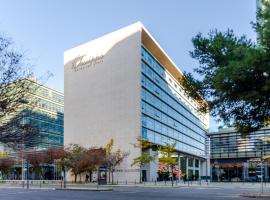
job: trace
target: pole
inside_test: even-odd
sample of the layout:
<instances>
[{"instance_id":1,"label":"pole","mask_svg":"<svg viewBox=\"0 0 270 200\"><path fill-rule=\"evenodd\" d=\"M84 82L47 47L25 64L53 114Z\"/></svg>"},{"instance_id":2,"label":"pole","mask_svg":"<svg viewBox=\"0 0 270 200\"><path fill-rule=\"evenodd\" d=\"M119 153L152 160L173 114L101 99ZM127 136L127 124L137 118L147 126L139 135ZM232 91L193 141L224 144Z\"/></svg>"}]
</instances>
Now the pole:
<instances>
[{"instance_id":1,"label":"pole","mask_svg":"<svg viewBox=\"0 0 270 200\"><path fill-rule=\"evenodd\" d=\"M180 178L181 172L181 158L179 152L178 155L178 180L180 185L181 176Z\"/></svg>"},{"instance_id":2,"label":"pole","mask_svg":"<svg viewBox=\"0 0 270 200\"><path fill-rule=\"evenodd\" d=\"M64 182L64 188L66 188L66 167L64 167L64 178L63 176Z\"/></svg>"},{"instance_id":3,"label":"pole","mask_svg":"<svg viewBox=\"0 0 270 200\"><path fill-rule=\"evenodd\" d=\"M22 133L22 181L24 181L25 177L25 171L24 173L25 165L24 159L25 143L25 137L24 139L25 133L25 126L24 128L25 124L25 117L24 110L23 108L23 113L22 122L23 126Z\"/></svg>"},{"instance_id":4,"label":"pole","mask_svg":"<svg viewBox=\"0 0 270 200\"><path fill-rule=\"evenodd\" d=\"M262 172L263 168L263 159L261 159L261 193L263 193L263 170Z\"/></svg>"},{"instance_id":5,"label":"pole","mask_svg":"<svg viewBox=\"0 0 270 200\"><path fill-rule=\"evenodd\" d=\"M22 173L21 171L22 175L21 179L23 182L24 178L24 160L23 149L22 152L22 164L21 162Z\"/></svg>"},{"instance_id":6,"label":"pole","mask_svg":"<svg viewBox=\"0 0 270 200\"><path fill-rule=\"evenodd\" d=\"M261 161L261 193L265 192L263 190L263 163L264 149L264 139L262 142L263 147L262 145L263 149L262 147ZM265 135L264 136L265 138Z\"/></svg>"},{"instance_id":7,"label":"pole","mask_svg":"<svg viewBox=\"0 0 270 200\"><path fill-rule=\"evenodd\" d=\"M27 165L27 175L26 173L27 177L26 175L27 181L27 189L29 189L29 163L30 162L26 161Z\"/></svg>"},{"instance_id":8,"label":"pole","mask_svg":"<svg viewBox=\"0 0 270 200\"><path fill-rule=\"evenodd\" d=\"M22 139L22 145L21 143L22 147L22 167L21 165L22 171L22 182L24 179L24 130L23 128ZM23 125L24 123L24 116L23 118Z\"/></svg>"},{"instance_id":9,"label":"pole","mask_svg":"<svg viewBox=\"0 0 270 200\"><path fill-rule=\"evenodd\" d=\"M25 137L25 126L24 128L25 124L25 107L24 105L28 103L26 100L21 99L20 98L19 103L22 103L23 104L22 119L23 128L22 131L22 180L23 186L24 188L24 183L25 175L24 170L25 166L23 165L25 165L24 158L25 145L25 141L23 140L25 140L24 135Z\"/></svg>"}]
</instances>

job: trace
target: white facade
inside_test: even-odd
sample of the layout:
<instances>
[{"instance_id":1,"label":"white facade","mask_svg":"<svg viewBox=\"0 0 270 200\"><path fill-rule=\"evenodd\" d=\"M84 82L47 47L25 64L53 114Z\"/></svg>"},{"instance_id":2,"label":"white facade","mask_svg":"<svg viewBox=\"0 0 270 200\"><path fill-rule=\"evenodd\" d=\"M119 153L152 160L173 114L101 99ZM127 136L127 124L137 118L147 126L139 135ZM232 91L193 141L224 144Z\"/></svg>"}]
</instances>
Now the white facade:
<instances>
[{"instance_id":1,"label":"white facade","mask_svg":"<svg viewBox=\"0 0 270 200\"><path fill-rule=\"evenodd\" d=\"M64 143L67 144L73 143L82 145L86 147L95 146L104 146L112 138L115 142L115 149L119 148L123 151L128 151L130 154L117 171L115 180L124 181L139 181L139 166L130 167L133 159L141 154L141 150L137 149L133 147L137 137L142 135L142 127L141 120L142 116L141 107L141 64L142 60L141 51L142 46L146 47L166 69L173 77L175 81L182 73L143 26L140 22L134 24L69 50L64 53L65 89L65 126ZM204 115L200 120L204 128L208 128L209 115ZM150 180L155 177L156 173L151 170L148 174ZM151 164L150 168L157 168ZM195 158L199 156L194 154ZM196 108L195 102L193 104ZM202 159L206 158L201 156Z\"/></svg>"}]
</instances>

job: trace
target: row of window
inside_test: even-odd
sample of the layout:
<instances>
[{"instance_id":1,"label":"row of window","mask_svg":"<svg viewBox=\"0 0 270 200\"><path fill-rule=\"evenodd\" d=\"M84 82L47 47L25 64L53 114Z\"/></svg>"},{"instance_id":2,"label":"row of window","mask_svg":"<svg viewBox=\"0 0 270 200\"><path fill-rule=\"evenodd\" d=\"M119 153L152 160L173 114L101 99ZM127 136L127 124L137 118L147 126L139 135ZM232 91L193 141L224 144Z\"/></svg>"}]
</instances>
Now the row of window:
<instances>
[{"instance_id":1,"label":"row of window","mask_svg":"<svg viewBox=\"0 0 270 200\"><path fill-rule=\"evenodd\" d=\"M259 154L270 151L270 143L269 143L264 139L270 137L270 130L266 130L263 132L264 131L259 131L254 133L250 133L246 138L242 138L239 133L224 134L220 135L211 135L210 137L210 141L211 157L221 157L223 156L228 157L227 153L228 154L230 154L230 157L236 156L239 157L243 157L243 155L250 156Z\"/></svg>"},{"instance_id":2,"label":"row of window","mask_svg":"<svg viewBox=\"0 0 270 200\"><path fill-rule=\"evenodd\" d=\"M228 153L224 152L220 153L212 153L211 155L211 159L224 158L244 158L261 157L263 155L270 155L270 151L262 152L251 151L248 151L244 152L239 152L235 153L234 151L234 153L230 152Z\"/></svg>"},{"instance_id":3,"label":"row of window","mask_svg":"<svg viewBox=\"0 0 270 200\"><path fill-rule=\"evenodd\" d=\"M206 118L200 113L197 110L199 106L193 99L186 95L182 87L172 80L173 79L170 74L166 72L164 68L158 63L155 58L151 56L147 50L142 47L142 57L155 71L158 74L165 79L167 79L166 88L169 85L174 86L172 87L176 92L175 94L179 95L178 98L180 98L183 103L188 106L189 109L197 115L200 119L201 120L205 122L206 120Z\"/></svg>"},{"instance_id":4,"label":"row of window","mask_svg":"<svg viewBox=\"0 0 270 200\"><path fill-rule=\"evenodd\" d=\"M52 145L63 145L63 136L48 134L42 134L41 139L40 143L41 142L42 143L46 143Z\"/></svg>"},{"instance_id":5,"label":"row of window","mask_svg":"<svg viewBox=\"0 0 270 200\"><path fill-rule=\"evenodd\" d=\"M46 98L57 102L58 103L64 104L64 96L57 93L53 91L46 88L40 87L39 87L35 93L38 95L39 95Z\"/></svg>"},{"instance_id":6,"label":"row of window","mask_svg":"<svg viewBox=\"0 0 270 200\"><path fill-rule=\"evenodd\" d=\"M167 135L171 135L171 133L176 132L178 132L173 135L179 134L183 135L185 138L182 138L181 136L181 140L187 138L194 140L194 139L198 141L204 145L205 143L205 137L202 136L196 133L195 133L185 126L184 126L172 118L156 109L154 107L147 103L143 101L141 104L142 106L142 113L143 113L151 117L157 121L161 122L163 124L164 130L162 130L163 134ZM151 123L151 121L147 122L150 123ZM179 137L174 137L177 138Z\"/></svg>"},{"instance_id":7,"label":"row of window","mask_svg":"<svg viewBox=\"0 0 270 200\"><path fill-rule=\"evenodd\" d=\"M64 113L64 107L61 105L56 104L51 102L44 99L38 99L36 102L37 106L44 109L55 112Z\"/></svg>"},{"instance_id":8,"label":"row of window","mask_svg":"<svg viewBox=\"0 0 270 200\"><path fill-rule=\"evenodd\" d=\"M168 137L173 139L173 140L182 142L187 144L197 149L204 150L205 148L204 144L193 139L181 133L176 130L169 127L145 115L143 115L142 118L142 126L146 128L154 131Z\"/></svg>"},{"instance_id":9,"label":"row of window","mask_svg":"<svg viewBox=\"0 0 270 200\"><path fill-rule=\"evenodd\" d=\"M191 135L195 137L205 137L205 133L203 130L199 128L184 117L175 110L173 109L165 103L145 89L143 87L142 90L142 99L144 100L155 107L164 113L165 113L172 118L169 118L174 121L177 124L174 126L180 126L176 128L180 129L180 131L184 132L189 135Z\"/></svg>"},{"instance_id":10,"label":"row of window","mask_svg":"<svg viewBox=\"0 0 270 200\"><path fill-rule=\"evenodd\" d=\"M176 149L180 151L199 156L205 156L205 151L203 150L198 149L186 144L173 139L155 132L146 128L142 128L142 137L147 140L156 144L160 145L173 144L175 143L176 145Z\"/></svg>"},{"instance_id":11,"label":"row of window","mask_svg":"<svg viewBox=\"0 0 270 200\"><path fill-rule=\"evenodd\" d=\"M27 118L26 121L27 119L26 123L31 124L34 126L35 126L41 129L41 131L42 131L58 134L63 135L64 129L64 127L62 126L60 126L56 124L50 123L43 121L38 120L33 118Z\"/></svg>"},{"instance_id":12,"label":"row of window","mask_svg":"<svg viewBox=\"0 0 270 200\"><path fill-rule=\"evenodd\" d=\"M49 122L55 124L63 126L64 125L63 116L63 115L56 114L52 114L44 112L36 111L31 111L28 116L32 116L30 117L40 120Z\"/></svg>"},{"instance_id":13,"label":"row of window","mask_svg":"<svg viewBox=\"0 0 270 200\"><path fill-rule=\"evenodd\" d=\"M189 167L193 167L194 164L195 168L199 168L199 160L195 159L188 159L188 165Z\"/></svg>"},{"instance_id":14,"label":"row of window","mask_svg":"<svg viewBox=\"0 0 270 200\"><path fill-rule=\"evenodd\" d=\"M202 125L204 125L195 115L188 111L188 108L187 108L182 100L178 98L180 96L177 94L172 92L172 90L165 81L164 81L156 74L153 71L150 67L143 63L142 64L142 70L143 74L141 78L142 84L146 85L147 88L150 88L155 91L156 94L166 102L173 107L178 110L191 121L198 126L202 128L203 128Z\"/></svg>"},{"instance_id":15,"label":"row of window","mask_svg":"<svg viewBox=\"0 0 270 200\"><path fill-rule=\"evenodd\" d=\"M255 146L254 145L244 146L240 147L236 145L229 145L231 146L226 146L222 147L218 146L214 147L211 148L211 153L215 153L228 152L237 152L252 151L256 151L260 152L266 150L270 150L270 146L268 145L263 145L265 146L261 145Z\"/></svg>"}]
</instances>

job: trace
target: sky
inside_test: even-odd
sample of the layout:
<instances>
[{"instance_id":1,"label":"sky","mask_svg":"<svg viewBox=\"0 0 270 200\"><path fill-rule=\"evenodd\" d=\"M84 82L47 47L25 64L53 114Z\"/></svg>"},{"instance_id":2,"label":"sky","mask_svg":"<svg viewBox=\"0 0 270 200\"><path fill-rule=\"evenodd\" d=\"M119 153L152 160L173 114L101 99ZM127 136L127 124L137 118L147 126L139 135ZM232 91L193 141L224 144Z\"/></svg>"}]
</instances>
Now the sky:
<instances>
[{"instance_id":1,"label":"sky","mask_svg":"<svg viewBox=\"0 0 270 200\"><path fill-rule=\"evenodd\" d=\"M225 31L229 28L233 29L237 35L245 35L255 41L256 37L250 22L255 21L256 13L256 0L0 0L0 33L12 38L18 49L24 53L28 61L34 68L35 73L37 77L44 77L48 71L54 74L46 83L46 85L60 91L64 92L63 53L64 51L126 26L140 20L171 58L179 67L182 71L193 72L194 68L198 67L198 62L190 57L189 52L193 50L191 39L199 32L206 34L211 30L217 28L218 30ZM212 128L214 129L219 125L211 120Z\"/></svg>"}]
</instances>

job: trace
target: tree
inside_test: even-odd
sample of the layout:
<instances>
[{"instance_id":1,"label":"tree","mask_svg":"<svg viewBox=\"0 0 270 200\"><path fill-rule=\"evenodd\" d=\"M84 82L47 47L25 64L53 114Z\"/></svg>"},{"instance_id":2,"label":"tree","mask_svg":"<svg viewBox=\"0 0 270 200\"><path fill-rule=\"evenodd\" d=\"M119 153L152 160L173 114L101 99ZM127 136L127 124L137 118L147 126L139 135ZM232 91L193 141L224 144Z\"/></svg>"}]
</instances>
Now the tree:
<instances>
[{"instance_id":1,"label":"tree","mask_svg":"<svg viewBox=\"0 0 270 200\"><path fill-rule=\"evenodd\" d=\"M28 161L31 165L36 176L38 176L40 180L44 179L45 178L45 174L47 169L45 165L49 164L47 162L48 158L47 153L46 151L33 151L35 152L28 153L27 158L26 156L27 163Z\"/></svg>"},{"instance_id":2,"label":"tree","mask_svg":"<svg viewBox=\"0 0 270 200\"><path fill-rule=\"evenodd\" d=\"M110 166L111 168L110 164L110 160L112 156L112 151L114 143L114 140L113 139L109 139L111 140L106 144L105 148L106 154L106 164L108 171L108 175L109 179L108 181L110 184L111 180L111 171Z\"/></svg>"},{"instance_id":3,"label":"tree","mask_svg":"<svg viewBox=\"0 0 270 200\"><path fill-rule=\"evenodd\" d=\"M141 155L133 159L133 162L131 166L138 165L139 165L140 169L140 184L142 181L142 170L143 166L150 163L151 162L155 161L156 157L157 159L158 154L157 151L154 155L150 155L148 152L144 152L147 150L153 147L154 147L154 145L148 141L143 139L142 137L138 137L137 140L137 144L133 144L133 146L136 148L138 148L143 151L142 152Z\"/></svg>"},{"instance_id":4,"label":"tree","mask_svg":"<svg viewBox=\"0 0 270 200\"><path fill-rule=\"evenodd\" d=\"M16 150L17 148L22 149L22 146L28 145L26 146L30 147L28 146L33 146L38 140L38 138L40 130L38 127L31 124L28 124L23 122L26 115L21 113L14 116L8 122L1 126L0 127L0 142L8 145L12 147ZM24 111L22 112L26 112L28 111Z\"/></svg>"},{"instance_id":5,"label":"tree","mask_svg":"<svg viewBox=\"0 0 270 200\"><path fill-rule=\"evenodd\" d=\"M64 148L50 148L48 149L47 150L47 163L52 164L53 164L55 160L60 160L65 158L66 156L66 152Z\"/></svg>"},{"instance_id":6,"label":"tree","mask_svg":"<svg viewBox=\"0 0 270 200\"><path fill-rule=\"evenodd\" d=\"M66 159L65 163L68 168L70 169L74 176L74 180L76 184L77 180L77 176L81 174L84 171L83 166L84 168L83 159L86 150L85 148L77 144L70 144L66 149Z\"/></svg>"},{"instance_id":7,"label":"tree","mask_svg":"<svg viewBox=\"0 0 270 200\"><path fill-rule=\"evenodd\" d=\"M158 149L160 154L159 161L163 165L168 169L171 179L172 183L172 187L174 183L173 178L174 166L177 162L177 159L173 156L175 156L176 149L175 148L176 144L175 143L173 144L167 144L163 146L159 146L159 148Z\"/></svg>"},{"instance_id":8,"label":"tree","mask_svg":"<svg viewBox=\"0 0 270 200\"><path fill-rule=\"evenodd\" d=\"M207 100L211 114L224 122L228 126L234 126L243 136L262 127L269 125L270 113L270 33L270 2L262 1L264 5L264 9L258 11L257 18L257 22L252 24L258 36L258 44L253 42L245 36L237 37L231 29L224 32L216 30L211 31L206 37L200 33L195 36L192 40L195 49L191 53L191 57L197 59L200 65L194 70L201 78L197 79L189 73L185 73L185 77L179 79L180 83L184 85L186 93L198 101L203 97ZM207 104L200 104L200 111L207 112Z\"/></svg>"},{"instance_id":9,"label":"tree","mask_svg":"<svg viewBox=\"0 0 270 200\"><path fill-rule=\"evenodd\" d=\"M54 164L54 165L56 172L61 172L65 170L66 162L66 152L64 148L52 147L47 150L47 161L45 161L49 164Z\"/></svg>"},{"instance_id":10,"label":"tree","mask_svg":"<svg viewBox=\"0 0 270 200\"><path fill-rule=\"evenodd\" d=\"M23 123L24 119L29 115L28 111L34 108L37 104L37 98L33 98L33 94L39 89L39 84L35 84L36 81L33 81L33 72L32 68L26 61L25 55L21 52L14 49L16 49L11 39L3 35L0 35L0 142L10 145L22 144L22 140L26 145L32 145L34 140L37 136L38 132L36 126L29 124ZM49 73L45 76L40 78L40 81L49 79L48 78L53 74Z\"/></svg>"},{"instance_id":11,"label":"tree","mask_svg":"<svg viewBox=\"0 0 270 200\"><path fill-rule=\"evenodd\" d=\"M16 51L12 42L10 39L2 35L0 37L0 123L1 126L5 126L9 121L7 116L10 116L18 111L18 108L22 107L23 103L22 101L26 99L29 94L29 91L32 90L30 81L25 80L32 75L32 71L25 61L23 53ZM1 129L0 142L6 142L9 136L8 131L3 133ZM10 138L14 140L15 135L12 133Z\"/></svg>"},{"instance_id":12,"label":"tree","mask_svg":"<svg viewBox=\"0 0 270 200\"><path fill-rule=\"evenodd\" d=\"M114 174L116 167L122 163L125 158L129 155L129 152L124 152L119 149L117 149L114 153L112 150L114 145L114 141L112 138L108 144L107 144L105 148L106 152L106 165L108 169L109 173L109 183L110 181L110 174L112 178L112 185L114 182Z\"/></svg>"},{"instance_id":13,"label":"tree","mask_svg":"<svg viewBox=\"0 0 270 200\"><path fill-rule=\"evenodd\" d=\"M15 163L15 161L13 159L9 158L1 158L0 161L0 171L3 178L9 178L7 177L10 171Z\"/></svg>"},{"instance_id":14,"label":"tree","mask_svg":"<svg viewBox=\"0 0 270 200\"><path fill-rule=\"evenodd\" d=\"M93 172L98 171L99 167L105 164L106 162L106 152L104 148L96 148L95 147L87 149L83 157L82 162L83 167L83 171L89 174L90 182L92 181L92 176Z\"/></svg>"}]
</instances>

